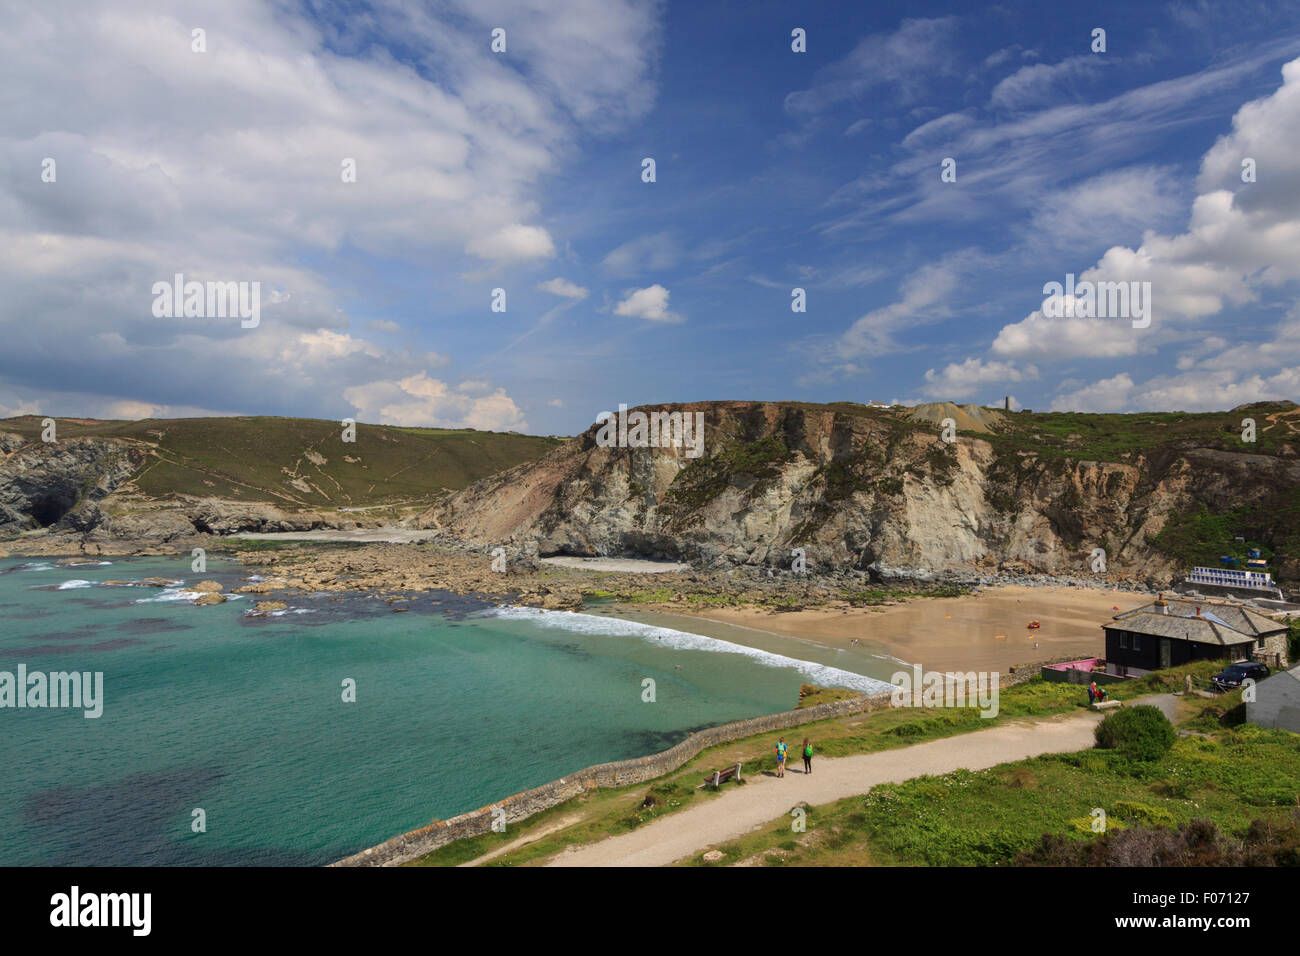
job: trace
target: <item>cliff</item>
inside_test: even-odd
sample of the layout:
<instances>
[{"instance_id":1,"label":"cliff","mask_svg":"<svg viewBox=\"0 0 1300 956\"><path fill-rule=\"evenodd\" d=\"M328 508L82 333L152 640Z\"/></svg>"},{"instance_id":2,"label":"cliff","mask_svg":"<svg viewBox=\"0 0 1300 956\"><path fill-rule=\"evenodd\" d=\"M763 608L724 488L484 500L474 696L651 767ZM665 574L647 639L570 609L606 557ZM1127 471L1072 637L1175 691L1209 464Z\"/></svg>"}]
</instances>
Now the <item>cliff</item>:
<instances>
[{"instance_id":1,"label":"cliff","mask_svg":"<svg viewBox=\"0 0 1300 956\"><path fill-rule=\"evenodd\" d=\"M793 548L804 548L810 570L867 569L881 577L923 577L938 572L1092 574L1093 548L1104 548L1109 575L1163 584L1193 561L1218 560L1213 551L1244 548L1237 536L1272 548L1276 569L1294 577L1300 568L1296 493L1300 486L1296 406L1286 403L1205 415L1034 415L965 407L955 442L942 441L943 405L913 409L769 402L712 402L641 409L704 414L703 454L693 459L680 447L601 447L598 426L536 460L483 479L423 512L419 523L481 547L535 542L541 554L611 555L632 554L687 560L710 566L745 564L790 568ZM1249 414L1259 420L1256 442L1242 443L1240 421Z\"/></svg>"},{"instance_id":2,"label":"cliff","mask_svg":"<svg viewBox=\"0 0 1300 956\"><path fill-rule=\"evenodd\" d=\"M352 442L345 442L338 422L264 417L157 420L133 422L57 419L54 441L42 441L43 420L28 416L0 421L0 538L45 529L58 533L165 540L192 534L226 534L242 531L282 531L392 524L479 478L530 459L559 444L559 439L468 430L399 428L359 423Z\"/></svg>"}]
</instances>

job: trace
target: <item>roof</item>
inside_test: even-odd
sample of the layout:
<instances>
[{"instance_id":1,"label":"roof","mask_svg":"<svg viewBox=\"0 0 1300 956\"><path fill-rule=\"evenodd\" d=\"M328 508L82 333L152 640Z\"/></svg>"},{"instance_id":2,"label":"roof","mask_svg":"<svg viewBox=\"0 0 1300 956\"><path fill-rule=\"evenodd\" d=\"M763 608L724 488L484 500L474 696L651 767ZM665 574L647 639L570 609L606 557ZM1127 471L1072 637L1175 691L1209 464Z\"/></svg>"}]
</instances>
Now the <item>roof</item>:
<instances>
[{"instance_id":1,"label":"roof","mask_svg":"<svg viewBox=\"0 0 1300 956\"><path fill-rule=\"evenodd\" d=\"M1122 629L1156 636L1222 646L1228 646L1255 642L1263 637L1285 631L1287 625L1240 605L1168 598L1164 608L1154 603L1115 615L1114 622L1124 622ZM1121 629L1118 623L1109 623L1102 627Z\"/></svg>"}]
</instances>

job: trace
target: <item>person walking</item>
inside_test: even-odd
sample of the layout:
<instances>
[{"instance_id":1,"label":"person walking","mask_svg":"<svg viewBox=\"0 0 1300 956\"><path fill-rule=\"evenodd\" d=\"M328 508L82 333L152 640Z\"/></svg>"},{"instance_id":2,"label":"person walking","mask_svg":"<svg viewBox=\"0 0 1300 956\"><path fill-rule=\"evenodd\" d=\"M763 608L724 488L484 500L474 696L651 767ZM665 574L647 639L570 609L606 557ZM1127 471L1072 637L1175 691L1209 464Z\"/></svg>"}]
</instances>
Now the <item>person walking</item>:
<instances>
[{"instance_id":1,"label":"person walking","mask_svg":"<svg viewBox=\"0 0 1300 956\"><path fill-rule=\"evenodd\" d=\"M785 762L787 753L787 746L782 736L776 746L777 770L777 777L782 778L784 777Z\"/></svg>"},{"instance_id":2,"label":"person walking","mask_svg":"<svg viewBox=\"0 0 1300 956\"><path fill-rule=\"evenodd\" d=\"M805 774L811 774L812 770L812 761L813 749L809 740L806 736L803 741L802 750L802 754L805 770Z\"/></svg>"}]
</instances>

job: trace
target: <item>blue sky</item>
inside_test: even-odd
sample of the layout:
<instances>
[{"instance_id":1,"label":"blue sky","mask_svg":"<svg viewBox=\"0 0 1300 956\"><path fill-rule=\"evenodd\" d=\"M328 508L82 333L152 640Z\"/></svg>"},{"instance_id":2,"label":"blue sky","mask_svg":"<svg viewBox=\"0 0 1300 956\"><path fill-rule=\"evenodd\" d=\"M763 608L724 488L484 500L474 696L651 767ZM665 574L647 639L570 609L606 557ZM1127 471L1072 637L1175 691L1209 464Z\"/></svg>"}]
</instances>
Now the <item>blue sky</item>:
<instances>
[{"instance_id":1,"label":"blue sky","mask_svg":"<svg viewBox=\"0 0 1300 956\"><path fill-rule=\"evenodd\" d=\"M141 417L266 413L573 434L617 404L718 399L969 401L1084 410L1209 409L1300 393L1300 10L1293 3L1001 4L978 11L961 4L510 2L56 2L42 8L0 0L0 239L11 252L0 266L0 413ZM224 319L154 317L150 285L179 271L196 280L260 281L263 307L257 329ZM1043 285L1067 276L1152 283L1153 322L1043 316ZM342 158L357 160L357 182L340 181ZM506 29L507 52L490 51L492 28ZM806 290L807 312L790 311L792 288ZM791 51L792 29L806 30L807 53ZM656 183L642 182L642 158L655 158ZM41 180L44 159L57 159L57 181ZM956 159L956 182L939 177L944 158ZM490 310L495 288L506 290L506 312ZM1255 160L1256 181L1242 182L1242 159ZM1105 29L1106 52L1091 51L1096 27Z\"/></svg>"}]
</instances>

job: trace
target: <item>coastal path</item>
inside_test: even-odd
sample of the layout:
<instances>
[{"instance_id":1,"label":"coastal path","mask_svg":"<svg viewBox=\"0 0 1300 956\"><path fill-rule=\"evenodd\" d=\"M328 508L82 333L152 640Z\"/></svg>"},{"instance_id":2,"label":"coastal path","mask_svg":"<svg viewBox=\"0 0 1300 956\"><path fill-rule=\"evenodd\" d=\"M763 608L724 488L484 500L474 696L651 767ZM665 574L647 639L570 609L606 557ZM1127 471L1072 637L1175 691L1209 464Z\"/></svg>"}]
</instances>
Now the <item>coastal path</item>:
<instances>
[{"instance_id":1,"label":"coastal path","mask_svg":"<svg viewBox=\"0 0 1300 956\"><path fill-rule=\"evenodd\" d=\"M1050 753L1076 752L1094 747L1094 729L1105 715L1090 713L1086 715L1060 715L1036 721L1014 721L988 729L881 752L837 758L815 757L811 776L799 771L796 757L782 779L766 775L747 778L747 783L701 804L660 819L632 831L583 846L567 848L546 863L551 866L666 866L755 830L788 812L798 804L821 805L868 792L879 784L900 783L914 777L948 773L962 768L974 771ZM1129 702L1125 706L1143 703L1167 709L1174 700L1171 695L1157 695Z\"/></svg>"}]
</instances>

